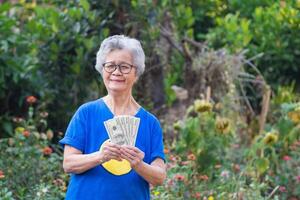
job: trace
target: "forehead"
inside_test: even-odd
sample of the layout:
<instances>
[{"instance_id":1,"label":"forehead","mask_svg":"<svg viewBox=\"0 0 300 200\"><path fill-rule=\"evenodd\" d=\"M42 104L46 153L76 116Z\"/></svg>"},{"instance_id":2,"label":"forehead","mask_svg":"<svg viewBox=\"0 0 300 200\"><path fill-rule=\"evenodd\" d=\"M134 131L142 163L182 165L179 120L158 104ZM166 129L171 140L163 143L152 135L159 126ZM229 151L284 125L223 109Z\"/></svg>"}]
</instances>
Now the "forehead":
<instances>
[{"instance_id":1,"label":"forehead","mask_svg":"<svg viewBox=\"0 0 300 200\"><path fill-rule=\"evenodd\" d=\"M132 58L133 60L131 52L129 50L121 49L116 49L108 53L106 57L105 62L117 61L121 61L129 63L132 63Z\"/></svg>"}]
</instances>

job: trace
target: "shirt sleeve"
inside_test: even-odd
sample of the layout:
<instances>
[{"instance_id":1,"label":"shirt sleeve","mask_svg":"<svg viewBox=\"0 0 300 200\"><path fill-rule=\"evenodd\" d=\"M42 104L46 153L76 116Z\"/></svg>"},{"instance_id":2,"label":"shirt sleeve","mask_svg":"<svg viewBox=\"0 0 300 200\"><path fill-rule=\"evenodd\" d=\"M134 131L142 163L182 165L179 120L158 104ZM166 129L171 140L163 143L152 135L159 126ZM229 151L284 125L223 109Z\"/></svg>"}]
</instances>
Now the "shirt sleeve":
<instances>
[{"instance_id":1,"label":"shirt sleeve","mask_svg":"<svg viewBox=\"0 0 300 200\"><path fill-rule=\"evenodd\" d=\"M154 161L156 158L160 158L164 160L165 163L165 156L163 151L164 147L163 142L163 136L161 127L159 121L156 119L153 126L151 136L152 134L151 143L151 150L150 163Z\"/></svg>"},{"instance_id":2,"label":"shirt sleeve","mask_svg":"<svg viewBox=\"0 0 300 200\"><path fill-rule=\"evenodd\" d=\"M69 124L65 134L64 138L59 141L60 144L64 146L65 145L69 145L81 151L82 152L84 152L85 146L85 140L86 130L84 112L82 106L76 111L76 112L73 116Z\"/></svg>"}]
</instances>

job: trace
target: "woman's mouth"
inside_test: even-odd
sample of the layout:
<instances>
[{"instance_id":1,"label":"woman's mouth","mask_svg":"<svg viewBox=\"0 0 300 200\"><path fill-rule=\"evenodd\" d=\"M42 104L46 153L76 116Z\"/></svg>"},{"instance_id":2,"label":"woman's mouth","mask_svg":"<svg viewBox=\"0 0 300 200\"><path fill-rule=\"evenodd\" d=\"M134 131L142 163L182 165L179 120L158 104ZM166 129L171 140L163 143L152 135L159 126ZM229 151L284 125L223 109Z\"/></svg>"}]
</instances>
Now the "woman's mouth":
<instances>
[{"instance_id":1,"label":"woman's mouth","mask_svg":"<svg viewBox=\"0 0 300 200\"><path fill-rule=\"evenodd\" d=\"M125 80L120 80L114 79L116 80L111 80L109 81L118 82L125 82Z\"/></svg>"}]
</instances>

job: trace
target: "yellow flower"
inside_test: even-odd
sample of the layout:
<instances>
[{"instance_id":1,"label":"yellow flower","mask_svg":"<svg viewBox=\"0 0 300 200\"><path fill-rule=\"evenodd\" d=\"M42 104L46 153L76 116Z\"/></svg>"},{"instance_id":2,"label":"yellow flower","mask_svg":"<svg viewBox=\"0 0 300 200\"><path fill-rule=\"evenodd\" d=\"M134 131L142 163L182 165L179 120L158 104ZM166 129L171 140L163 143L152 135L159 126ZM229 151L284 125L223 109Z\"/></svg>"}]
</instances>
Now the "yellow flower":
<instances>
[{"instance_id":1,"label":"yellow flower","mask_svg":"<svg viewBox=\"0 0 300 200\"><path fill-rule=\"evenodd\" d=\"M174 130L180 131L179 130L181 129L182 123L181 125L180 121L178 121L174 123L173 126Z\"/></svg>"},{"instance_id":2,"label":"yellow flower","mask_svg":"<svg viewBox=\"0 0 300 200\"><path fill-rule=\"evenodd\" d=\"M161 193L159 191L154 191L154 196L157 196Z\"/></svg>"},{"instance_id":3,"label":"yellow flower","mask_svg":"<svg viewBox=\"0 0 300 200\"><path fill-rule=\"evenodd\" d=\"M288 118L289 116L290 120L297 124L300 122L300 107L297 107L295 110L288 113Z\"/></svg>"},{"instance_id":4,"label":"yellow flower","mask_svg":"<svg viewBox=\"0 0 300 200\"><path fill-rule=\"evenodd\" d=\"M214 197L213 196L209 196L208 200L214 200Z\"/></svg>"},{"instance_id":5,"label":"yellow flower","mask_svg":"<svg viewBox=\"0 0 300 200\"><path fill-rule=\"evenodd\" d=\"M195 111L198 112L204 112L211 111L212 109L212 104L209 102L205 100L201 100L197 99L196 101L195 99L194 105Z\"/></svg>"},{"instance_id":6,"label":"yellow flower","mask_svg":"<svg viewBox=\"0 0 300 200\"><path fill-rule=\"evenodd\" d=\"M215 125L217 131L221 133L227 133L230 129L230 123L229 119L225 118L223 118L217 117Z\"/></svg>"},{"instance_id":7,"label":"yellow flower","mask_svg":"<svg viewBox=\"0 0 300 200\"><path fill-rule=\"evenodd\" d=\"M277 142L278 138L278 132L276 131L270 131L272 132L268 132L264 138L263 141L266 145L271 145Z\"/></svg>"},{"instance_id":8,"label":"yellow flower","mask_svg":"<svg viewBox=\"0 0 300 200\"><path fill-rule=\"evenodd\" d=\"M26 130L25 129L24 127L17 127L15 130L16 133L21 133Z\"/></svg>"}]
</instances>

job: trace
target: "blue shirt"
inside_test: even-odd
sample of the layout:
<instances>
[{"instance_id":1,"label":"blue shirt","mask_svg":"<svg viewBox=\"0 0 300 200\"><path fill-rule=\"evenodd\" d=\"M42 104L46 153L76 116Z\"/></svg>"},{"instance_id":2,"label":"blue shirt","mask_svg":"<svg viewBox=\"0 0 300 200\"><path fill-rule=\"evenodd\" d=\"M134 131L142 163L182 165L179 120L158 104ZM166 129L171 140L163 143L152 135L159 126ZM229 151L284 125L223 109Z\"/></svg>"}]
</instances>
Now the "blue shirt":
<instances>
[{"instance_id":1,"label":"blue shirt","mask_svg":"<svg viewBox=\"0 0 300 200\"><path fill-rule=\"evenodd\" d=\"M71 177L66 196L66 199L75 200L132 200L149 200L150 198L149 184L139 175L132 169L129 173L118 176L112 174L105 169L101 164L80 174L71 174ZM67 144L79 150L84 154L89 154L98 151L102 143L109 138L103 122L114 117L114 116L102 99L99 99L94 101L83 104L76 112L69 123L66 133L63 139L59 141L61 145ZM144 162L149 164L157 158L161 158L164 160L162 131L159 122L155 116L148 112L144 108L140 108L134 117L140 118L140 123L135 146L145 153Z\"/></svg>"}]
</instances>

